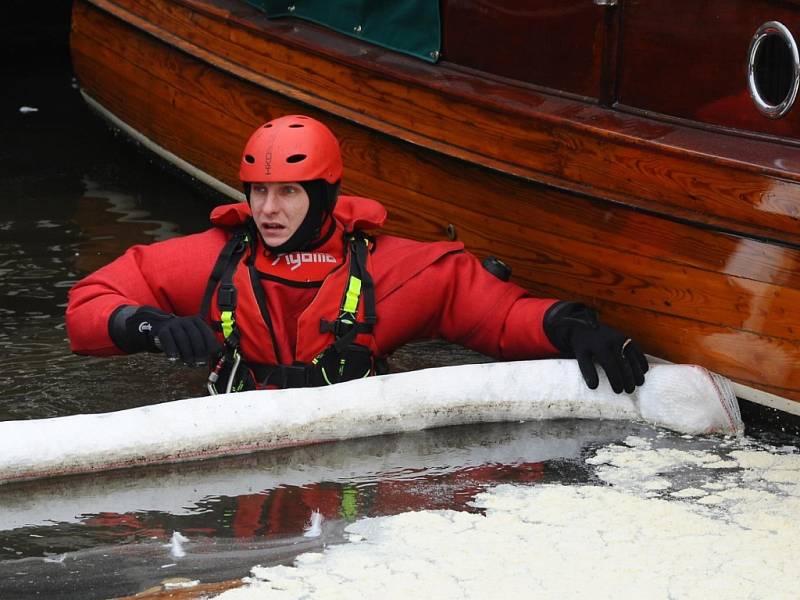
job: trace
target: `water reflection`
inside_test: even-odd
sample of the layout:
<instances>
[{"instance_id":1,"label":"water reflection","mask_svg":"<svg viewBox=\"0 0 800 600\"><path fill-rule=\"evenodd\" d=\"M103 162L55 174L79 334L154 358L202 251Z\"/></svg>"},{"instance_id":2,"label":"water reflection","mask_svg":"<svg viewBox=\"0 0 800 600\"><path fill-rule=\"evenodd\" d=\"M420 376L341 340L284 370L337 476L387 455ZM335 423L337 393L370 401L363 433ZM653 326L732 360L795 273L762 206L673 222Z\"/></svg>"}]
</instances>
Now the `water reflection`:
<instances>
[{"instance_id":1,"label":"water reflection","mask_svg":"<svg viewBox=\"0 0 800 600\"><path fill-rule=\"evenodd\" d=\"M619 422L554 421L513 424L509 423L459 427L317 445L206 462L152 467L0 487L0 573L5 589L24 589L29 577L47 573L49 590L64 594L79 571L98 586L98 598L112 587L122 593L133 593L164 579L163 565L172 563L170 574L191 575L200 563L204 582L245 575L252 563L275 564L287 561L299 553L342 541L343 526L356 518L432 508L474 510L468 502L487 486L507 481L530 484L549 481L586 482L592 477L582 458L591 449L634 433L653 436L653 429ZM189 537L187 561L174 559L165 545L174 530ZM315 510L325 518L319 540L301 536ZM53 559L69 568L54 568ZM123 545L118 551L108 545ZM127 579L135 571L135 582Z\"/></svg>"},{"instance_id":2,"label":"water reflection","mask_svg":"<svg viewBox=\"0 0 800 600\"><path fill-rule=\"evenodd\" d=\"M631 431L630 423L557 421L444 428L403 435L375 437L255 454L243 457L127 470L0 486L0 531L55 522L84 523L84 514L127 514L156 511L177 517L220 512L214 505L220 498L261 496L261 503L277 490L316 488L310 496L300 492L302 509L297 519L287 514L280 525L272 524L274 532L300 533L314 508L331 508L331 518L341 506L326 495L320 484L336 486L335 496L341 493L341 484L357 489L387 480L408 484L381 498L360 496L358 514L389 514L432 502L430 488L459 488L472 482L511 478L543 477L540 467L516 467L557 459L577 459L586 445L614 440ZM217 529L217 535L240 535ZM451 507L451 497L442 502ZM410 499L418 493L423 500ZM393 495L397 501L386 502Z\"/></svg>"},{"instance_id":3,"label":"water reflection","mask_svg":"<svg viewBox=\"0 0 800 600\"><path fill-rule=\"evenodd\" d=\"M0 420L35 418L111 410L193 395L201 384L198 373L178 372L151 355L103 361L70 354L62 320L68 289L82 276L114 259L135 243L149 243L207 228L211 200L180 181L166 175L131 148L117 140L87 109L70 82L67 66L57 64L25 73L23 95L36 94L40 111L33 116L3 111L0 120L6 143L18 149L8 161L0 161L0 345ZM7 91L11 99L16 93L13 78ZM159 379L159 387L148 383Z\"/></svg>"},{"instance_id":4,"label":"water reflection","mask_svg":"<svg viewBox=\"0 0 800 600\"><path fill-rule=\"evenodd\" d=\"M74 208L57 218L44 218L53 204L64 198L40 198L26 209L13 204L5 209L25 218L5 221L8 226L0 234L0 266L3 282L0 316L0 349L5 367L0 373L0 420L31 418L108 410L177 398L191 391L191 385L173 369L150 357L104 361L71 355L62 322L67 291L79 278L113 260L133 244L158 241L184 233L187 228L173 221L153 218L147 201L110 185L103 185L85 175L81 180L84 193L68 202ZM154 393L148 389L141 393L130 385L138 370L162 378L166 385ZM183 190L180 202L186 206L188 214L201 214L207 210L207 203L197 201L188 190Z\"/></svg>"},{"instance_id":5,"label":"water reflection","mask_svg":"<svg viewBox=\"0 0 800 600\"><path fill-rule=\"evenodd\" d=\"M71 219L79 228L82 241L76 248L73 261L75 269L81 276L94 271L111 261L133 245L165 240L181 234L178 223L155 219L151 212L143 208L141 199L124 191L103 188L101 184L84 176L85 193L79 200L74 214ZM197 212L202 212L203 205L195 207Z\"/></svg>"}]
</instances>

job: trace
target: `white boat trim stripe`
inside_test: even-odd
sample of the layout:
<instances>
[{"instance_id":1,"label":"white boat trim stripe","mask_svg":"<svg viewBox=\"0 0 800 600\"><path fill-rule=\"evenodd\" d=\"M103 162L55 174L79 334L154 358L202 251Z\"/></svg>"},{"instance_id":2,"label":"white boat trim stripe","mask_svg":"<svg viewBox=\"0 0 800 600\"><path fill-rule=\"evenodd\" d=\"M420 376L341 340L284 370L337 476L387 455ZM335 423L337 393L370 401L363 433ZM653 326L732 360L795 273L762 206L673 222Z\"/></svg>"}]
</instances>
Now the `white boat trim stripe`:
<instances>
[{"instance_id":1,"label":"white boat trim stripe","mask_svg":"<svg viewBox=\"0 0 800 600\"><path fill-rule=\"evenodd\" d=\"M89 106L116 127L157 155L211 188L236 201L244 201L245 197L243 193L215 178L156 143L128 124L104 107L81 89L81 94Z\"/></svg>"}]
</instances>

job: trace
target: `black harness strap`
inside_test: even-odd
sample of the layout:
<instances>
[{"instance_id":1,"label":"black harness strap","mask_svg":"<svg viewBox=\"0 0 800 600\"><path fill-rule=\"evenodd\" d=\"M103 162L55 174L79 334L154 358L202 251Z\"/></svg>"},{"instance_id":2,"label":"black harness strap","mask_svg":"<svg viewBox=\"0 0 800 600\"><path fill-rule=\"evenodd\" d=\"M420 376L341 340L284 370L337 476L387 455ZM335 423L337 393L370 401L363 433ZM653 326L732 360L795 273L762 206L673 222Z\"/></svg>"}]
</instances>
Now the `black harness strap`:
<instances>
[{"instance_id":1,"label":"black harness strap","mask_svg":"<svg viewBox=\"0 0 800 600\"><path fill-rule=\"evenodd\" d=\"M356 315L344 311L348 289L347 286L342 299L340 314L338 318L332 322L321 318L320 327L320 333L334 333L336 341L333 345L340 354L349 344L353 343L359 333L371 333L377 320L375 304L374 282L367 268L368 245L369 240L362 232L356 232L349 239L350 264L349 276L358 278L361 282L361 292L364 302L364 321L356 321Z\"/></svg>"},{"instance_id":2,"label":"black harness strap","mask_svg":"<svg viewBox=\"0 0 800 600\"><path fill-rule=\"evenodd\" d=\"M266 295L260 281L259 275L253 264L248 264L248 269L253 291L263 319L270 334L276 360L279 364L281 361L280 352L268 308Z\"/></svg>"},{"instance_id":3,"label":"black harness strap","mask_svg":"<svg viewBox=\"0 0 800 600\"><path fill-rule=\"evenodd\" d=\"M222 278L224 273L237 265L246 247L248 236L246 229L239 229L234 232L231 238L227 241L214 266L201 303L200 316L205 319L208 318L212 296L214 291Z\"/></svg>"},{"instance_id":4,"label":"black harness strap","mask_svg":"<svg viewBox=\"0 0 800 600\"><path fill-rule=\"evenodd\" d=\"M313 370L313 365L309 364L283 365L275 365L257 364L247 363L256 380L265 386L274 385L281 389L290 388L307 387L311 386L311 374Z\"/></svg>"},{"instance_id":5,"label":"black harness strap","mask_svg":"<svg viewBox=\"0 0 800 600\"><path fill-rule=\"evenodd\" d=\"M360 274L362 281L362 292L364 296L364 322L373 327L377 321L374 282L367 268L367 261L369 249L369 240L363 235L358 238L363 243L356 243L356 257Z\"/></svg>"},{"instance_id":6,"label":"black harness strap","mask_svg":"<svg viewBox=\"0 0 800 600\"><path fill-rule=\"evenodd\" d=\"M237 291L233 283L233 278L249 241L251 249L251 254L245 265L248 270L250 281L260 312L270 334L277 364L271 365L242 361L242 367L249 369L255 379L263 385L283 388L319 385L317 358L310 364L297 363L290 365L282 364L277 342L268 308L266 295L260 281L261 277L255 267L255 233L243 228L236 231L224 247L214 267L204 295L201 315L208 317L213 293L217 287L217 305L223 316L223 322L219 324L224 334L226 322L231 328L225 342L227 350L237 356L240 337L235 315L237 300ZM377 320L376 315L374 282L367 268L369 248L369 239L359 231L348 237L347 249L350 255L348 283L345 289L338 318L332 322L321 319L319 331L333 333L336 341L325 349L320 356L333 349L339 357L349 356L348 348L360 333L371 333ZM353 306L352 292L347 300L352 278L360 280L360 291ZM358 304L363 297L363 321L357 321Z\"/></svg>"}]
</instances>

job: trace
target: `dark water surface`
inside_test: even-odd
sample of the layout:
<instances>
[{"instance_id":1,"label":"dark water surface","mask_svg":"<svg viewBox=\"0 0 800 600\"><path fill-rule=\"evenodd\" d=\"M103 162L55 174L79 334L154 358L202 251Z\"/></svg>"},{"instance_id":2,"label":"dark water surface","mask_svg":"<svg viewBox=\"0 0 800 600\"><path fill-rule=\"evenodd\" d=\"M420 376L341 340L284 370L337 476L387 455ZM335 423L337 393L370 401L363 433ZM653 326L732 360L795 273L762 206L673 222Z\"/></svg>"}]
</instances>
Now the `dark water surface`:
<instances>
[{"instance_id":1,"label":"dark water surface","mask_svg":"<svg viewBox=\"0 0 800 600\"><path fill-rule=\"evenodd\" d=\"M586 482L594 477L582 459L595 447L633 435L653 436L653 429L627 423L589 422L554 422L471 426L345 442L198 463L65 478L0 487L0 598L103 598L138 592L174 575L209 581L245 576L252 565L286 563L299 553L341 541L343 525L358 517L429 508L473 510L468 503L484 486L498 482ZM0 327L0 420L31 419L121 409L202 394L204 373L169 365L158 355L102 359L73 356L69 350L62 319L68 290L78 279L121 254L128 246L204 230L212 199L168 174L112 134L86 108L72 80L67 57L6 67L0 111ZM400 351L393 361L394 370L476 361L481 357L444 344L428 343ZM176 530L188 538L185 557L173 556L167 544ZM320 537L302 536L314 510L325 517ZM38 107L38 112L20 113L20 106Z\"/></svg>"},{"instance_id":2,"label":"dark water surface","mask_svg":"<svg viewBox=\"0 0 800 600\"><path fill-rule=\"evenodd\" d=\"M67 291L78 279L113 259L133 244L150 242L205 229L208 200L152 166L133 149L121 143L87 110L73 81L67 56L6 74L0 116L0 129L3 133L0 160L0 352L4 369L0 373L0 419L18 419L102 411L164 400L189 390L184 374L171 371L149 357L120 360L101 360L71 356L67 346L63 320ZM37 107L38 112L19 113L21 106Z\"/></svg>"}]
</instances>

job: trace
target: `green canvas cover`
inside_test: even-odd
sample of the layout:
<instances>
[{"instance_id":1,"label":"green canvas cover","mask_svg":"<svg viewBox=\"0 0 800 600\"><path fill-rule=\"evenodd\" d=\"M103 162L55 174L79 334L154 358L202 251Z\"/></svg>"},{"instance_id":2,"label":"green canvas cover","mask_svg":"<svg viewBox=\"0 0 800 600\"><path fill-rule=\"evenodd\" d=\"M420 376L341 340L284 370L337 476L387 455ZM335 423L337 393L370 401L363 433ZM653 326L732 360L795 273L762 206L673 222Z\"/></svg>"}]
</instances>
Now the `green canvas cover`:
<instances>
[{"instance_id":1,"label":"green canvas cover","mask_svg":"<svg viewBox=\"0 0 800 600\"><path fill-rule=\"evenodd\" d=\"M439 0L246 0L247 3L265 12L269 18L292 17L304 19L330 28L350 36L396 51L405 53L434 63L439 59L441 44L441 28Z\"/></svg>"}]
</instances>

